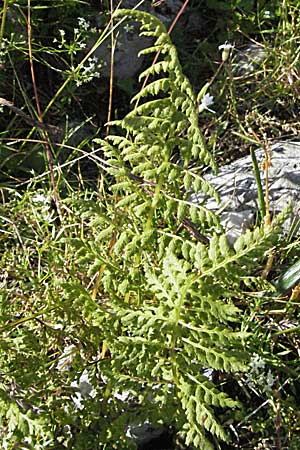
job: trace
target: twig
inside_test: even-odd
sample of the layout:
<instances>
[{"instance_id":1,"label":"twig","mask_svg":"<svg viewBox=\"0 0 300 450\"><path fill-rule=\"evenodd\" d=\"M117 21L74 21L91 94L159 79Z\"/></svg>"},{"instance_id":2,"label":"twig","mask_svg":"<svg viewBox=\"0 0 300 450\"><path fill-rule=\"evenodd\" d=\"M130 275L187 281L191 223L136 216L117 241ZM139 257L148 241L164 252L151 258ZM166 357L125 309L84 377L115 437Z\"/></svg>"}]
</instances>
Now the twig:
<instances>
[{"instance_id":1,"label":"twig","mask_svg":"<svg viewBox=\"0 0 300 450\"><path fill-rule=\"evenodd\" d=\"M61 131L60 128L55 126L43 123L40 122L32 118L25 113L14 105L13 103L5 99L0 97L0 105L5 106L7 107L17 115L21 117L27 124L33 127L35 127L48 132L51 134L55 135L57 134Z\"/></svg>"},{"instance_id":2,"label":"twig","mask_svg":"<svg viewBox=\"0 0 300 450\"><path fill-rule=\"evenodd\" d=\"M209 240L207 237L200 233L195 225L190 219L184 218L181 223L183 227L187 228L186 229L192 237L193 237L198 241L204 244L204 245L208 245L210 241Z\"/></svg>"},{"instance_id":3,"label":"twig","mask_svg":"<svg viewBox=\"0 0 300 450\"><path fill-rule=\"evenodd\" d=\"M253 411L250 414L243 418L243 420L237 424L236 428L240 428L239 427L247 422L249 418L250 418L263 408L265 406L270 403L271 403L271 399L268 399L265 401ZM278 394L289 381L289 379L288 379L278 388L277 392Z\"/></svg>"}]
</instances>

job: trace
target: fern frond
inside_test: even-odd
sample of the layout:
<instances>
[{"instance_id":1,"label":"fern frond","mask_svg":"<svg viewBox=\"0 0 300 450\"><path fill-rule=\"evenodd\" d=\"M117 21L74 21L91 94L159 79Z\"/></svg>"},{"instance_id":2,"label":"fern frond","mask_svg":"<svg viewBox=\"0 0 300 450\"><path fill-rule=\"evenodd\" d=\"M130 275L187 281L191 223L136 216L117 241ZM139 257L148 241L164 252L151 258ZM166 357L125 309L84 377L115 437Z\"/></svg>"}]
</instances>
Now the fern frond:
<instances>
[{"instance_id":1,"label":"fern frond","mask_svg":"<svg viewBox=\"0 0 300 450\"><path fill-rule=\"evenodd\" d=\"M136 102L140 100L141 98L149 96L155 96L161 93L162 92L167 94L171 86L171 80L168 78L161 78L163 79L156 80L150 83L145 87L139 91L139 93L134 96L131 101Z\"/></svg>"},{"instance_id":2,"label":"fern frond","mask_svg":"<svg viewBox=\"0 0 300 450\"><path fill-rule=\"evenodd\" d=\"M148 77L152 75L160 75L161 73L162 72L167 73L169 70L170 69L169 62L164 60L156 63L151 66L143 71L139 76L139 81L140 81L144 78Z\"/></svg>"},{"instance_id":3,"label":"fern frond","mask_svg":"<svg viewBox=\"0 0 300 450\"><path fill-rule=\"evenodd\" d=\"M128 113L127 117L135 117L135 115L139 115L146 116L151 114L154 117L159 117L162 119L168 118L177 112L176 108L172 103L169 98L159 99L153 100L138 106L132 111Z\"/></svg>"},{"instance_id":4,"label":"fern frond","mask_svg":"<svg viewBox=\"0 0 300 450\"><path fill-rule=\"evenodd\" d=\"M277 237L283 216L269 226L262 226L246 233L237 240L233 246L229 245L217 215L203 204L193 204L190 200L191 192L201 190L206 196L219 198L214 189L200 174L204 166L216 167L198 124L197 101L191 85L182 72L177 53L165 28L158 19L141 11L118 10L117 14L141 23L141 33L154 38L154 44L142 53L160 52L159 60L141 74L140 79L150 76L152 80L132 100L132 110L121 120L110 122L115 127L121 128L121 136L109 136L104 140L98 140L108 165L110 188L100 209L98 222L99 232L91 242L77 242L79 262L83 267L83 273L102 273L95 302L87 290L79 294L85 305L85 317L91 317L94 324L99 324L110 355L100 367L106 367L113 384L123 390L128 389L135 401L142 397L151 412L155 403L157 420L175 421L185 436L186 443L202 449L212 449L211 436L227 442L228 437L217 417L220 408L236 408L239 404L226 394L226 384L217 387L202 374L205 368L229 373L246 371L247 359L243 349L247 334L239 332L238 321L240 312L234 302L243 295L240 285L242 279L252 276L255 262ZM159 416L161 406L165 406L166 416ZM97 311L105 315L105 322L97 316ZM147 401L147 395L156 398L153 403Z\"/></svg>"}]
</instances>

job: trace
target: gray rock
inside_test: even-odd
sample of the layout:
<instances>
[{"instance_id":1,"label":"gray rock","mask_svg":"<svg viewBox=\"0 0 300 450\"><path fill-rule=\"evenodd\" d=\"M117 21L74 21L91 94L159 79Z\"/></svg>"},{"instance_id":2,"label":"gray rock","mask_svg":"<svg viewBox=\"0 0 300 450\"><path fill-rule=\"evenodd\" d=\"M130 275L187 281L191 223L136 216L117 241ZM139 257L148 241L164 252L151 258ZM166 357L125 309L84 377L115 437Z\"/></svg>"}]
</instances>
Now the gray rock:
<instances>
[{"instance_id":1,"label":"gray rock","mask_svg":"<svg viewBox=\"0 0 300 450\"><path fill-rule=\"evenodd\" d=\"M114 53L114 78L120 80L135 78L142 68L145 60L144 56L139 56L139 52L153 43L149 38L139 36L138 31L139 29L137 25L128 24L118 28L118 35L116 47ZM108 78L110 73L110 64L111 56L110 43L105 45L102 45L95 50L94 54L103 64L101 71L101 75ZM88 47L92 46L95 42L91 42Z\"/></svg>"},{"instance_id":2,"label":"gray rock","mask_svg":"<svg viewBox=\"0 0 300 450\"><path fill-rule=\"evenodd\" d=\"M240 50L237 50L233 59L233 70L236 75L246 75L252 73L265 58L266 58L267 54L266 50L263 45L259 45L254 43L251 43L245 47Z\"/></svg>"},{"instance_id":3,"label":"gray rock","mask_svg":"<svg viewBox=\"0 0 300 450\"><path fill-rule=\"evenodd\" d=\"M174 431L172 431L169 427L162 425L153 425L147 421L139 425L133 426L129 426L125 435L138 446L138 450L160 450L158 449L164 450L174 446L172 444Z\"/></svg>"},{"instance_id":4,"label":"gray rock","mask_svg":"<svg viewBox=\"0 0 300 450\"><path fill-rule=\"evenodd\" d=\"M143 55L139 56L140 51L152 45L153 41L150 39L139 35L140 26L136 23L130 22L117 28L116 32L117 36L117 43L114 54L114 77L118 80L126 80L136 78L142 69L145 59ZM163 22L167 24L171 22L182 5L179 0L167 0L163 2L161 7L157 9L153 8L151 0L147 0L137 9L148 12L157 17ZM108 78L110 74L110 65L111 55L110 44L106 42L93 53L99 60L103 62L103 66L101 70L101 75ZM122 0L121 7L125 9L132 9L139 3L135 0ZM99 27L102 25L103 15L101 14L94 19ZM94 43L91 41L88 46L89 50ZM120 2L115 1L115 6Z\"/></svg>"},{"instance_id":5,"label":"gray rock","mask_svg":"<svg viewBox=\"0 0 300 450\"><path fill-rule=\"evenodd\" d=\"M259 210L256 181L254 175L251 156L247 156L239 159L231 164L221 167L217 176L209 173L205 175L205 179L211 183L220 195L220 205L214 199L208 198L200 192L191 195L191 202L204 204L208 208L218 213L227 234L228 239L232 243L250 226L255 224ZM285 222L285 230L288 232L296 221L300 221L299 203L300 199L300 142L280 142L271 146L271 165L269 169L269 207L270 213L275 214L283 210L289 202L293 200L293 209L291 217ZM265 192L265 171L261 168L265 157L263 149L257 149L256 156L260 169L260 175Z\"/></svg>"}]
</instances>

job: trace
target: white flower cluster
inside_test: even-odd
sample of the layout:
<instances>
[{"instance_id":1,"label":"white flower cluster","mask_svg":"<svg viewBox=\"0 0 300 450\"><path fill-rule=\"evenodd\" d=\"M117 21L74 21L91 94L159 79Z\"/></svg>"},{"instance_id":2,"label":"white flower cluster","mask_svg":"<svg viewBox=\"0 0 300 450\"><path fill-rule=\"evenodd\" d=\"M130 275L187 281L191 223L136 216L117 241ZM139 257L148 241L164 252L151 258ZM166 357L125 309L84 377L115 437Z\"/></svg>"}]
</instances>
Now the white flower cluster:
<instances>
[{"instance_id":1,"label":"white flower cluster","mask_svg":"<svg viewBox=\"0 0 300 450\"><path fill-rule=\"evenodd\" d=\"M95 78L99 78L100 77L100 73L99 69L100 69L102 65L98 58L95 56L93 56L88 59L88 65L81 68L80 71L74 72L75 75L76 85L78 87L84 83L87 83L91 81Z\"/></svg>"},{"instance_id":2,"label":"white flower cluster","mask_svg":"<svg viewBox=\"0 0 300 450\"><path fill-rule=\"evenodd\" d=\"M64 29L58 29L59 34L59 38L54 38L53 43L58 44L57 46L59 49L67 51L70 56L76 55L77 52L86 48L87 44L87 39L89 38L90 34L96 32L96 28L91 28L90 22L86 21L84 18L78 17L78 27L74 28L73 33L73 39L68 43L65 37L66 33Z\"/></svg>"},{"instance_id":3,"label":"white flower cluster","mask_svg":"<svg viewBox=\"0 0 300 450\"><path fill-rule=\"evenodd\" d=\"M80 17L78 17L78 20L79 28L86 31L90 29L90 22L88 21L85 20L87 19Z\"/></svg>"},{"instance_id":4,"label":"white flower cluster","mask_svg":"<svg viewBox=\"0 0 300 450\"><path fill-rule=\"evenodd\" d=\"M26 39L25 39L23 34L17 34L13 32L12 31L9 38L3 37L0 43L0 65L4 64L7 60L9 53L10 49L14 51L20 47L24 48L23 47L25 43L26 45Z\"/></svg>"},{"instance_id":5,"label":"white flower cluster","mask_svg":"<svg viewBox=\"0 0 300 450\"><path fill-rule=\"evenodd\" d=\"M43 194L38 193L32 198L32 202L35 204L34 211L44 222L52 223L55 219L54 214L54 210L51 209L51 199L50 197Z\"/></svg>"},{"instance_id":6,"label":"white flower cluster","mask_svg":"<svg viewBox=\"0 0 300 450\"><path fill-rule=\"evenodd\" d=\"M91 34L97 31L95 28L91 28L91 23L82 17L78 17L78 27L73 30L74 33L73 38L69 43L65 38L66 32L62 29L59 30L59 39L55 38L53 42L57 43L57 47L61 50L68 53L70 60L70 70L66 71L67 76L71 75L75 82L77 87L89 82L96 78L100 78L100 69L103 65L96 56L92 56L87 60L86 65L78 67L74 65L75 56L78 52L84 49L88 46L88 40Z\"/></svg>"},{"instance_id":7,"label":"white flower cluster","mask_svg":"<svg viewBox=\"0 0 300 450\"><path fill-rule=\"evenodd\" d=\"M260 387L264 393L271 393L275 380L275 378L272 373L270 369L266 372L266 365L265 360L258 355L259 354L254 353L252 357L249 365L250 367L250 371L247 376L246 382L250 388L255 389L255 387Z\"/></svg>"}]
</instances>

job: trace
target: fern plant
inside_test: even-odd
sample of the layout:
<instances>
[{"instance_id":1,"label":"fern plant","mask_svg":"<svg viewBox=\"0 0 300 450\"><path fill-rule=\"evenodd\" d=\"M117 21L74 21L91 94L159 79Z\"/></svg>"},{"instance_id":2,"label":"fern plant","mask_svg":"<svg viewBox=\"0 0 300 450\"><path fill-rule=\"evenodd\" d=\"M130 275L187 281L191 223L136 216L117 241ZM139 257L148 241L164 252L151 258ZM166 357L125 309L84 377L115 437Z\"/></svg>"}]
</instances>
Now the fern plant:
<instances>
[{"instance_id":1,"label":"fern plant","mask_svg":"<svg viewBox=\"0 0 300 450\"><path fill-rule=\"evenodd\" d=\"M141 23L141 34L154 39L153 45L142 51L143 55L160 52L158 61L140 75L141 80L149 76L151 81L132 99L133 109L124 119L112 122L110 127L120 127L120 132L98 140L106 160L110 183L105 200L88 213L91 221L91 230L98 230L92 238L76 241L79 268L95 279L93 287L83 288L79 281L65 283L65 293L71 299L76 295L78 299L74 307L81 307L84 320L98 330L102 342L101 357L97 363L99 371L105 379L105 387L101 399L101 416L107 418L112 407L116 408L110 419L111 429L102 435L102 443L112 440L115 444L126 440L126 427L147 420L174 426L186 443L200 449L212 449L218 441L228 441L230 437L217 414L238 407L239 401L230 397L205 376L205 368L227 373L243 371L247 366L247 355L243 350L243 342L248 335L240 331L238 322L239 312L233 301L242 296L241 281L252 274L255 263L276 239L284 215L273 221L272 225L263 225L243 235L231 246L228 242L217 216L202 205L193 204L189 199L191 192L201 190L209 196L218 196L213 188L201 177L201 168L208 166L215 170L215 164L198 126L197 101L188 79L183 75L176 51L164 26L157 18L140 11L119 10L116 14ZM119 393L127 395L127 406L116 401Z\"/></svg>"}]
</instances>

